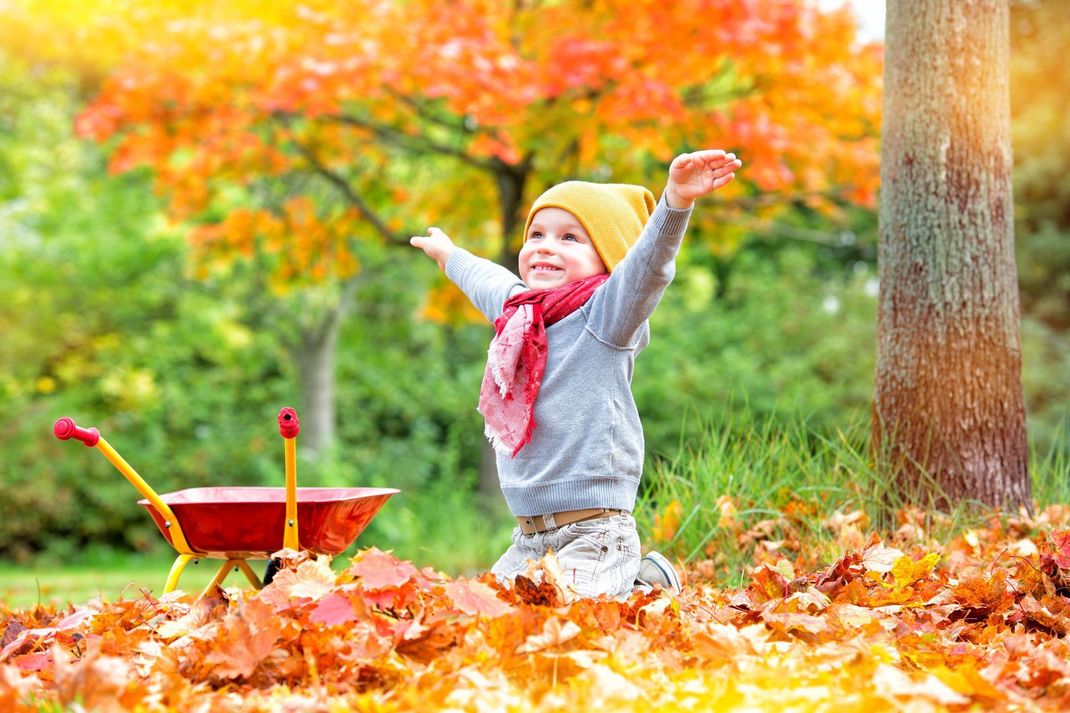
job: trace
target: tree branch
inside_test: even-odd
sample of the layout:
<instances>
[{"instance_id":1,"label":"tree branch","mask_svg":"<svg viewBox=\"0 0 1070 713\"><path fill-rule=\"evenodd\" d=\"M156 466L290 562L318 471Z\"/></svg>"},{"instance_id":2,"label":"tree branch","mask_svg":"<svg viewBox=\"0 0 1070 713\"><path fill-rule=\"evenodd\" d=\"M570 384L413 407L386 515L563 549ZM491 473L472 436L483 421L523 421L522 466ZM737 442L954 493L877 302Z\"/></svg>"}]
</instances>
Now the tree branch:
<instances>
[{"instance_id":1,"label":"tree branch","mask_svg":"<svg viewBox=\"0 0 1070 713\"><path fill-rule=\"evenodd\" d=\"M433 153L452 157L481 170L493 172L495 168L491 161L474 157L461 150L436 142L421 134L414 136L405 133L394 127L383 125L353 116L352 115L327 115L319 118L325 120L357 127L373 132L378 137L399 146L416 152Z\"/></svg>"},{"instance_id":2,"label":"tree branch","mask_svg":"<svg viewBox=\"0 0 1070 713\"><path fill-rule=\"evenodd\" d=\"M299 141L293 138L294 145L302 156L309 162L313 169L339 190L346 198L388 243L396 245L408 245L408 240L401 234L392 231L373 209L368 204L352 187L346 179L326 166L316 155L313 151Z\"/></svg>"},{"instance_id":3,"label":"tree branch","mask_svg":"<svg viewBox=\"0 0 1070 713\"><path fill-rule=\"evenodd\" d=\"M409 107L420 117L431 123L459 133L468 134L474 133L473 129L468 127L466 119L462 118L459 122L452 122L446 117L434 114L427 105L419 103L412 97L396 91L388 87L384 90L401 103Z\"/></svg>"}]
</instances>

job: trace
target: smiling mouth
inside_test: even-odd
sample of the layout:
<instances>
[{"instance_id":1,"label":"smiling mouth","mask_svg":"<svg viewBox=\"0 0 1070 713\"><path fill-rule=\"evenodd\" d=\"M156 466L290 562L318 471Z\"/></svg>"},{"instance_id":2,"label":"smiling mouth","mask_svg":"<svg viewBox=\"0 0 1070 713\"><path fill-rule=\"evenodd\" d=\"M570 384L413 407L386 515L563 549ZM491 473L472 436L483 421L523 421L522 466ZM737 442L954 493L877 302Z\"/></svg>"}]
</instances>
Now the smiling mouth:
<instances>
[{"instance_id":1,"label":"smiling mouth","mask_svg":"<svg viewBox=\"0 0 1070 713\"><path fill-rule=\"evenodd\" d=\"M560 272L564 269L557 267L553 266L544 264L536 264L531 267L531 271L536 272Z\"/></svg>"}]
</instances>

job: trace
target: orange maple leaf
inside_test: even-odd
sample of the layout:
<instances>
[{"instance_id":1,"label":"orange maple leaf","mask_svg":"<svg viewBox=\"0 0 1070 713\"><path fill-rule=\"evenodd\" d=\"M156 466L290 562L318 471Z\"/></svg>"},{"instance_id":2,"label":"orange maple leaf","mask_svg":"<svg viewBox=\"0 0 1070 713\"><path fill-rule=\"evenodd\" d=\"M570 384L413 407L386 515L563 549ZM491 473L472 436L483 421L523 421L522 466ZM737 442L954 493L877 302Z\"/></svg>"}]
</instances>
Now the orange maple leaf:
<instances>
[{"instance_id":1,"label":"orange maple leaf","mask_svg":"<svg viewBox=\"0 0 1070 713\"><path fill-rule=\"evenodd\" d=\"M349 567L345 570L345 574L359 582L365 591L375 591L399 588L419 575L419 571L411 562L399 560L390 553L381 551L374 547L355 556Z\"/></svg>"},{"instance_id":2,"label":"orange maple leaf","mask_svg":"<svg viewBox=\"0 0 1070 713\"><path fill-rule=\"evenodd\" d=\"M756 595L760 602L783 598L789 593L788 580L770 566L762 565L755 570L748 590Z\"/></svg>"},{"instance_id":3,"label":"orange maple leaf","mask_svg":"<svg viewBox=\"0 0 1070 713\"><path fill-rule=\"evenodd\" d=\"M479 617L494 618L507 614L512 609L507 603L498 598L495 591L487 585L477 581L456 580L447 584L445 588L447 596L452 600L455 607L460 611L466 614Z\"/></svg>"},{"instance_id":4,"label":"orange maple leaf","mask_svg":"<svg viewBox=\"0 0 1070 713\"><path fill-rule=\"evenodd\" d=\"M964 579L950 589L953 597L963 608L969 609L974 616L986 616L991 613L1005 610L1013 601L1014 597L1006 581L1006 570L999 569L990 577L974 576Z\"/></svg>"},{"instance_id":5,"label":"orange maple leaf","mask_svg":"<svg viewBox=\"0 0 1070 713\"><path fill-rule=\"evenodd\" d=\"M213 673L219 677L231 679L249 679L263 661L275 651L283 637L284 620L277 617L273 608L254 597L240 604L238 610L227 615L221 623L212 649L205 658L205 663L213 667Z\"/></svg>"},{"instance_id":6,"label":"orange maple leaf","mask_svg":"<svg viewBox=\"0 0 1070 713\"><path fill-rule=\"evenodd\" d=\"M346 593L336 591L319 600L316 607L309 616L310 621L331 626L353 621L365 614L365 608L362 600L348 596Z\"/></svg>"},{"instance_id":7,"label":"orange maple leaf","mask_svg":"<svg viewBox=\"0 0 1070 713\"><path fill-rule=\"evenodd\" d=\"M1065 570L1070 569L1070 530L1061 530L1059 531L1053 531L1050 536L1054 549L1053 559L1058 567Z\"/></svg>"}]
</instances>

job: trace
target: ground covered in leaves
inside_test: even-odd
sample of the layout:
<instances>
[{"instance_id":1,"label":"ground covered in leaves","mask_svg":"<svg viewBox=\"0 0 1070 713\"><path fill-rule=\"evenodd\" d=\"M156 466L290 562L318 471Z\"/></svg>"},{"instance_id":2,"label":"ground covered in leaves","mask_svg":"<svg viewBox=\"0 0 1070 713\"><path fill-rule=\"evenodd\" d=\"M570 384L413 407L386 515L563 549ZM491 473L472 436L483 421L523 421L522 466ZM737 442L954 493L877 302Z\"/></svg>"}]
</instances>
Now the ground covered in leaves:
<instances>
[{"instance_id":1,"label":"ground covered in leaves","mask_svg":"<svg viewBox=\"0 0 1070 713\"><path fill-rule=\"evenodd\" d=\"M742 710L1070 710L1070 509L1054 507L1036 515L999 519L943 544L925 539L921 513L900 513L899 529L883 539L866 535L862 513L840 515L824 522L841 548L834 562L818 566L804 544L762 538L762 529L738 527L738 539L755 547L756 564L744 589L720 589L703 581L704 562L688 571L690 582L679 597L657 590L620 601L575 599L551 557L505 590L490 578L451 579L374 549L360 552L340 576L321 561L298 555L261 593L229 589L197 601L183 594L91 603L61 611L45 607L13 612L0 607L0 710L353 710L357 711Z\"/></svg>"}]
</instances>

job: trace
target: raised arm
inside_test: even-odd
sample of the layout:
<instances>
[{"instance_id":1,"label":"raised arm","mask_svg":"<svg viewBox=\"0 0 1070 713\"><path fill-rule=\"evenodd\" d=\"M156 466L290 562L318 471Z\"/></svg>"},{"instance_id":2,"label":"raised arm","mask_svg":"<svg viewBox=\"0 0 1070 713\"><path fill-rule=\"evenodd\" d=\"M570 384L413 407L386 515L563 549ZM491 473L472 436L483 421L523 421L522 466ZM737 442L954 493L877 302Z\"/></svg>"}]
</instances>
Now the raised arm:
<instances>
[{"instance_id":1,"label":"raised arm","mask_svg":"<svg viewBox=\"0 0 1070 713\"><path fill-rule=\"evenodd\" d=\"M734 171L743 164L732 154L717 149L678 155L670 165L668 182L662 198L647 223L640 238L613 272L610 278L599 290L598 298L592 302L588 320L589 326L599 338L610 344L624 348L631 347L643 325L653 312L675 273L675 258L679 250L695 199L713 192L734 179Z\"/></svg>"},{"instance_id":2,"label":"raised arm","mask_svg":"<svg viewBox=\"0 0 1070 713\"><path fill-rule=\"evenodd\" d=\"M527 289L519 277L495 263L478 257L455 245L445 232L431 226L427 236L414 236L410 238L410 244L422 250L437 263L451 281L458 285L473 304L492 323L501 314L504 301L511 295Z\"/></svg>"}]
</instances>

